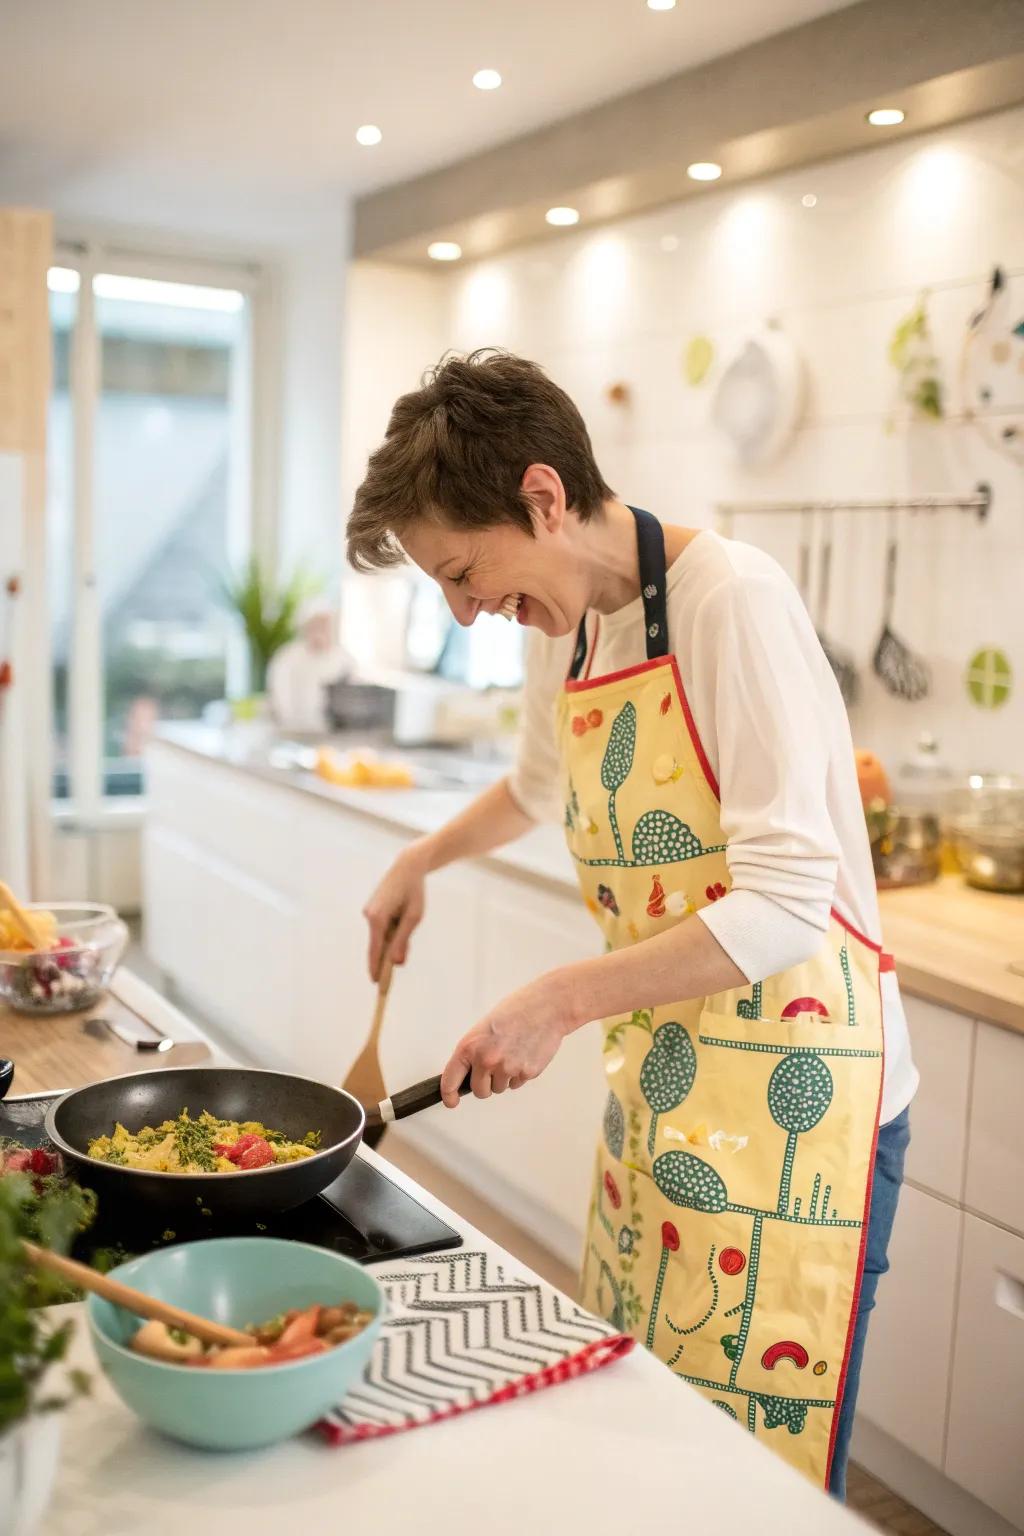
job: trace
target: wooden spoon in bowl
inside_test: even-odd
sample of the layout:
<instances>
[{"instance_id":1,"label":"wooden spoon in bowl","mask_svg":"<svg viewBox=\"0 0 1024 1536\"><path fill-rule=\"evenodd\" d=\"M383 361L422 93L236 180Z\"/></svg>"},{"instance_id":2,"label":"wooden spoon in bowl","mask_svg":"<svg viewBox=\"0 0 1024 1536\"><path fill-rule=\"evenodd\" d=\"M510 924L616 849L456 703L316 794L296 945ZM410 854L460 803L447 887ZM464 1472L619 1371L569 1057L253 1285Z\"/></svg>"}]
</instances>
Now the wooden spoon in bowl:
<instances>
[{"instance_id":1,"label":"wooden spoon in bowl","mask_svg":"<svg viewBox=\"0 0 1024 1536\"><path fill-rule=\"evenodd\" d=\"M160 1322L184 1332L206 1344L220 1346L255 1346L258 1342L252 1334L207 1319L148 1295L98 1272L83 1264L23 1240L23 1249L32 1263L57 1275L84 1290L94 1293L140 1317Z\"/></svg>"}]
</instances>

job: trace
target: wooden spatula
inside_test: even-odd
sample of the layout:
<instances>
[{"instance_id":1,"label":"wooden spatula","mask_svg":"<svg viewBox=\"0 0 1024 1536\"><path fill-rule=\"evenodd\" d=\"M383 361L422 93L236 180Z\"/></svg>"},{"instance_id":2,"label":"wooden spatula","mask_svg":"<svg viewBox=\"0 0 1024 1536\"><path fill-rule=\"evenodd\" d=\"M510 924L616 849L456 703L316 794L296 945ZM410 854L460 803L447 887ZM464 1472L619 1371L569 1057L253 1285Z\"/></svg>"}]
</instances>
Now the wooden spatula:
<instances>
[{"instance_id":1,"label":"wooden spatula","mask_svg":"<svg viewBox=\"0 0 1024 1536\"><path fill-rule=\"evenodd\" d=\"M100 1273L87 1266L24 1240L23 1248L30 1261L38 1267L49 1270L82 1289L92 1292L140 1317L152 1319L182 1330L203 1342L212 1345L251 1345L257 1342L253 1335L215 1322L159 1300Z\"/></svg>"},{"instance_id":2,"label":"wooden spatula","mask_svg":"<svg viewBox=\"0 0 1024 1536\"><path fill-rule=\"evenodd\" d=\"M364 1105L376 1105L389 1098L379 1057L380 1034L393 973L391 948L397 927L397 918L390 926L385 938L373 1017L365 1044L349 1070L341 1086ZM384 1133L385 1125L369 1126L364 1138L369 1145L376 1147Z\"/></svg>"}]
</instances>

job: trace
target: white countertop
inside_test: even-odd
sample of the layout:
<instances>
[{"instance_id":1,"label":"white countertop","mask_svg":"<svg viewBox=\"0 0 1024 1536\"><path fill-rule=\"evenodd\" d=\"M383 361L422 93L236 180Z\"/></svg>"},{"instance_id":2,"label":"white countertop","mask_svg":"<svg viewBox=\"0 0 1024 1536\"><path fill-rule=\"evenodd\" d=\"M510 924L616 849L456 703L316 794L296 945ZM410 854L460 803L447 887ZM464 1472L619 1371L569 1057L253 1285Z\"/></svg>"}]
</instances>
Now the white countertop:
<instances>
[{"instance_id":1,"label":"white countertop","mask_svg":"<svg viewBox=\"0 0 1024 1536\"><path fill-rule=\"evenodd\" d=\"M94 1373L94 1393L67 1412L58 1488L38 1536L224 1536L228 1531L258 1536L364 1529L380 1533L443 1528L447 1536L519 1536L529 1529L587 1531L591 1536L679 1526L689 1531L756 1528L758 1536L831 1536L868 1527L828 1499L642 1349L588 1377L438 1425L359 1445L330 1447L313 1433L257 1453L217 1454L188 1449L151 1432L123 1406L96 1369L83 1324L77 1331L71 1359ZM468 1246L483 1250L514 1272L535 1280L531 1272L376 1154L365 1150L401 1186L459 1230ZM121 973L133 1001L179 1039L198 1033L139 980ZM60 1309L79 1319L82 1307Z\"/></svg>"},{"instance_id":2,"label":"white countertop","mask_svg":"<svg viewBox=\"0 0 1024 1536\"><path fill-rule=\"evenodd\" d=\"M192 723L161 726L154 745L168 747L313 797L347 811L355 811L383 825L414 834L430 833L461 812L480 790L468 788L359 789L330 785L313 773L272 764L266 742L242 728L221 729ZM575 895L578 889L575 873L560 826L539 826L515 842L486 856L479 862L528 876L561 892ZM404 756L401 748L381 749L382 755ZM465 756L453 750L453 757Z\"/></svg>"}]
</instances>

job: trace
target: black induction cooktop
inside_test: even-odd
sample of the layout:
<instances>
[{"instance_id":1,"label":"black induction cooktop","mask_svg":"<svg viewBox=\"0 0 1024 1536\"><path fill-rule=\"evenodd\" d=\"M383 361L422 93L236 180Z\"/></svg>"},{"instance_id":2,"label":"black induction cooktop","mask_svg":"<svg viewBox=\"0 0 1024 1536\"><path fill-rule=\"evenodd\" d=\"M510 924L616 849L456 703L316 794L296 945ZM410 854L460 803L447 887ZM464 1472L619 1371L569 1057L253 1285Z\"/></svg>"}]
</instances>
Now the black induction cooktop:
<instances>
[{"instance_id":1,"label":"black induction cooktop","mask_svg":"<svg viewBox=\"0 0 1024 1536\"><path fill-rule=\"evenodd\" d=\"M144 1206L133 1204L99 1211L98 1221L76 1246L75 1253L87 1261L94 1250L116 1248L134 1256L167 1244L218 1236L263 1235L300 1241L334 1251L365 1264L460 1246L461 1236L358 1153L341 1176L319 1195L293 1210L260 1221L244 1220L233 1224L196 1218L194 1226L172 1228L147 1222ZM46 1143L43 1123L48 1104L60 1094L16 1095L0 1101L0 1137L10 1137L30 1148Z\"/></svg>"}]
</instances>

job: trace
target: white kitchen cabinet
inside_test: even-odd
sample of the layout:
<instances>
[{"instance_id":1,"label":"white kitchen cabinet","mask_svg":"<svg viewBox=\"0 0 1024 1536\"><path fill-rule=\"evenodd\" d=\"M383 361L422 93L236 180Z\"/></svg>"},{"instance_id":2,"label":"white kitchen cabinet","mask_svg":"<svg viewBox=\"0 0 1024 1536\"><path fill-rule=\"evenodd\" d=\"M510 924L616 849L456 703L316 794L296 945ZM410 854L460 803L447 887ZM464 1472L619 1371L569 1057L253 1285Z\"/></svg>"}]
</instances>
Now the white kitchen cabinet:
<instances>
[{"instance_id":1,"label":"white kitchen cabinet","mask_svg":"<svg viewBox=\"0 0 1024 1536\"><path fill-rule=\"evenodd\" d=\"M232 767L221 768L179 752L156 747L146 759L148 799L153 811L151 820L182 833L198 846L214 852L228 865L245 871L275 888L297 893L303 877L298 852L299 825L308 802L294 790L285 792Z\"/></svg>"},{"instance_id":2,"label":"white kitchen cabinet","mask_svg":"<svg viewBox=\"0 0 1024 1536\"><path fill-rule=\"evenodd\" d=\"M1004 1224L1024 1235L1024 1127L1021 1117L1021 1096L1024 1085L1024 1038L1015 1032L979 1023L973 1082L965 1203L970 1209Z\"/></svg>"},{"instance_id":3,"label":"white kitchen cabinet","mask_svg":"<svg viewBox=\"0 0 1024 1536\"><path fill-rule=\"evenodd\" d=\"M1024 1240L969 1214L965 1219L963 1258L953 1370L946 1469L948 1475L1017 1527L1024 1528L1024 1270Z\"/></svg>"},{"instance_id":4,"label":"white kitchen cabinet","mask_svg":"<svg viewBox=\"0 0 1024 1536\"><path fill-rule=\"evenodd\" d=\"M868 1336L857 1412L936 1467L942 1467L956 1293L957 1265L963 1216L958 1209L907 1184L902 1189L889 1252L890 1272L881 1277Z\"/></svg>"},{"instance_id":5,"label":"white kitchen cabinet","mask_svg":"<svg viewBox=\"0 0 1024 1536\"><path fill-rule=\"evenodd\" d=\"M459 1177L492 1200L570 1265L579 1261L605 1088L597 1026L584 1028L567 1038L543 1076L519 1089L481 1103L467 1100L456 1113L411 1120L403 1133L429 1154L447 1163ZM590 957L600 951L600 935L581 903L571 892L564 897L548 894L530 883L480 870L474 941L478 947L479 984L475 1004L475 1017L519 987L555 966ZM461 937L456 935L455 952L463 954Z\"/></svg>"},{"instance_id":6,"label":"white kitchen cabinet","mask_svg":"<svg viewBox=\"0 0 1024 1536\"><path fill-rule=\"evenodd\" d=\"M904 1000L914 1060L920 1074L920 1085L911 1107L911 1143L907 1154L906 1177L956 1202L962 1202L966 1154L971 1065L975 1025L973 1020L930 1002L905 995Z\"/></svg>"},{"instance_id":7,"label":"white kitchen cabinet","mask_svg":"<svg viewBox=\"0 0 1024 1536\"><path fill-rule=\"evenodd\" d=\"M160 899L150 904L151 920L147 922L147 944L154 959L186 993L204 999L213 1019L240 1044L245 1053L272 1067L295 1067L294 1041L300 1021L296 985L296 937L299 925L298 911L289 897L236 870L169 830L148 827L143 850L146 891L160 890Z\"/></svg>"}]
</instances>

